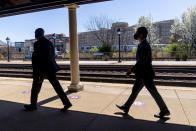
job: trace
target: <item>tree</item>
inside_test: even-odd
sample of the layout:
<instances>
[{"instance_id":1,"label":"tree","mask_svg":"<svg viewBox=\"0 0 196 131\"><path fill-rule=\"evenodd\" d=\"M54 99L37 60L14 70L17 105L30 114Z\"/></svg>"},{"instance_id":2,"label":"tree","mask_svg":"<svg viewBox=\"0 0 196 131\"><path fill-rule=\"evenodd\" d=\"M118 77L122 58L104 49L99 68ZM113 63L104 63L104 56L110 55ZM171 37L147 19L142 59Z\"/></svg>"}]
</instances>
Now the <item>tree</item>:
<instances>
[{"instance_id":1,"label":"tree","mask_svg":"<svg viewBox=\"0 0 196 131\"><path fill-rule=\"evenodd\" d=\"M172 41L176 42L180 42L181 41L182 42L183 41L183 43L187 43L183 40L185 40L184 38L185 34L184 29L185 27L181 24L180 19L176 18L174 21L174 23L171 27L171 30L170 30L172 34L171 39Z\"/></svg>"},{"instance_id":2,"label":"tree","mask_svg":"<svg viewBox=\"0 0 196 131\"><path fill-rule=\"evenodd\" d=\"M88 21L87 20L87 24L86 26L88 31L91 31L99 42L103 45L107 45L108 44L112 45L114 43L115 39L115 31L113 30L111 30L112 25L114 22L115 21L105 16L93 16L95 17L90 17Z\"/></svg>"},{"instance_id":3,"label":"tree","mask_svg":"<svg viewBox=\"0 0 196 131\"><path fill-rule=\"evenodd\" d=\"M194 49L196 49L196 6L194 7L188 8L187 11L182 14L181 19L175 19L173 26L172 24L171 32L174 36L174 38L178 41L182 43L187 44L188 47L189 43L191 45L189 50L190 52Z\"/></svg>"},{"instance_id":4,"label":"tree","mask_svg":"<svg viewBox=\"0 0 196 131\"><path fill-rule=\"evenodd\" d=\"M153 45L155 44L159 44L160 42L159 36L158 29L154 24L153 26L152 18L151 16L147 17L143 16L141 16L138 21L138 22L135 27L135 30L137 30L137 28L143 26L147 28L149 33L147 39L149 42L150 43Z\"/></svg>"},{"instance_id":5,"label":"tree","mask_svg":"<svg viewBox=\"0 0 196 131\"><path fill-rule=\"evenodd\" d=\"M184 26L186 30L184 31L188 34L184 35L186 36L186 38L191 45L191 50L194 48L196 48L196 6L194 7L189 8L187 12L185 12L182 16L182 20L183 26Z\"/></svg>"}]
</instances>

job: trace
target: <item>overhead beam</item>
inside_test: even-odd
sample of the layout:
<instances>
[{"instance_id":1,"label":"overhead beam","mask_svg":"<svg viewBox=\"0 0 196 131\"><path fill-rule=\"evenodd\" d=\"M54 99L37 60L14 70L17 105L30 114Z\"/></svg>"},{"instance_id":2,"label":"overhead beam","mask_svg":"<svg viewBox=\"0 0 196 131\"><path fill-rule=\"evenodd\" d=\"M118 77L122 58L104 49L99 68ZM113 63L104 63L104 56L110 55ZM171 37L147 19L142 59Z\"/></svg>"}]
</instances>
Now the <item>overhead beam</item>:
<instances>
[{"instance_id":1,"label":"overhead beam","mask_svg":"<svg viewBox=\"0 0 196 131\"><path fill-rule=\"evenodd\" d=\"M26 2L28 4L24 4L25 2L22 2L21 6L18 2L15 6L11 1L5 0L1 0L0 7L0 17L10 16L15 15L21 14L34 12L39 11L47 10L52 9L65 7L65 5L76 4L78 5L85 4L100 2L107 1L111 1L109 0L42 0L44 1L38 0L31 0L31 2ZM4 5L5 7L5 8L3 7Z\"/></svg>"}]
</instances>

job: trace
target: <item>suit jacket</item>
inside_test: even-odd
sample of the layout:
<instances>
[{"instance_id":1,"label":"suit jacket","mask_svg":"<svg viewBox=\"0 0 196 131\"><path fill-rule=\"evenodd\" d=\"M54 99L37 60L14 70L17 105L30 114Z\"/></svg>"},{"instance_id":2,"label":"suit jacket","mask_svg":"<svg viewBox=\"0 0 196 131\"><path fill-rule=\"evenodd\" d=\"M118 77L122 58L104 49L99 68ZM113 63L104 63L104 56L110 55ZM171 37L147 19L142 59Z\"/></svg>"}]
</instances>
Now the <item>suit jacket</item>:
<instances>
[{"instance_id":1,"label":"suit jacket","mask_svg":"<svg viewBox=\"0 0 196 131\"><path fill-rule=\"evenodd\" d=\"M32 62L33 72L38 73L45 73L43 74L51 73L55 73L60 70L60 69L56 62L55 57L55 53L53 44L49 40L44 37L41 37L39 40L34 43L34 51L32 55Z\"/></svg>"},{"instance_id":2,"label":"suit jacket","mask_svg":"<svg viewBox=\"0 0 196 131\"><path fill-rule=\"evenodd\" d=\"M155 77L155 73L152 66L152 53L150 44L146 41L148 40L143 40L138 46L136 56L136 63L131 69L131 71L135 73L136 77L145 78L153 78Z\"/></svg>"}]
</instances>

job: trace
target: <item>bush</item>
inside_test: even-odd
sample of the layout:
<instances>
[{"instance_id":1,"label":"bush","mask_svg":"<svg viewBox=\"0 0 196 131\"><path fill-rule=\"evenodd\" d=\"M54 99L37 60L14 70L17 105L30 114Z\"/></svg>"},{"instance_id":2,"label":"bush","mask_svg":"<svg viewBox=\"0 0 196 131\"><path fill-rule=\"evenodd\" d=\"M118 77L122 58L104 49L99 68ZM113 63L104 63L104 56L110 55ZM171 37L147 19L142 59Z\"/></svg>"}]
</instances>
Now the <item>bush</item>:
<instances>
[{"instance_id":1,"label":"bush","mask_svg":"<svg viewBox=\"0 0 196 131\"><path fill-rule=\"evenodd\" d=\"M89 52L89 53L93 54L94 53L99 52L99 50L96 46L92 46L94 47L90 49Z\"/></svg>"},{"instance_id":2,"label":"bush","mask_svg":"<svg viewBox=\"0 0 196 131\"><path fill-rule=\"evenodd\" d=\"M163 51L173 57L178 55L178 53L180 50L180 44L178 43L174 43L167 45L163 50Z\"/></svg>"},{"instance_id":3,"label":"bush","mask_svg":"<svg viewBox=\"0 0 196 131\"><path fill-rule=\"evenodd\" d=\"M183 53L181 57L181 58L183 61L187 61L188 57L188 54L187 53Z\"/></svg>"},{"instance_id":4,"label":"bush","mask_svg":"<svg viewBox=\"0 0 196 131\"><path fill-rule=\"evenodd\" d=\"M113 50L111 45L109 44L103 44L102 47L99 48L99 52L104 53L105 57L106 56L112 57L113 53Z\"/></svg>"},{"instance_id":5,"label":"bush","mask_svg":"<svg viewBox=\"0 0 196 131\"><path fill-rule=\"evenodd\" d=\"M135 54L137 52L135 48L133 48L131 52L131 53Z\"/></svg>"},{"instance_id":6,"label":"bush","mask_svg":"<svg viewBox=\"0 0 196 131\"><path fill-rule=\"evenodd\" d=\"M180 55L178 54L176 54L175 59L176 57L176 61L180 61Z\"/></svg>"},{"instance_id":7,"label":"bush","mask_svg":"<svg viewBox=\"0 0 196 131\"><path fill-rule=\"evenodd\" d=\"M114 58L118 57L118 53L113 53L112 56Z\"/></svg>"},{"instance_id":8,"label":"bush","mask_svg":"<svg viewBox=\"0 0 196 131\"><path fill-rule=\"evenodd\" d=\"M152 56L153 58L157 58L158 56L159 51L156 49L152 51Z\"/></svg>"},{"instance_id":9,"label":"bush","mask_svg":"<svg viewBox=\"0 0 196 131\"><path fill-rule=\"evenodd\" d=\"M130 52L127 54L127 57L133 57L134 55L134 53Z\"/></svg>"},{"instance_id":10,"label":"bush","mask_svg":"<svg viewBox=\"0 0 196 131\"><path fill-rule=\"evenodd\" d=\"M176 61L180 61L181 60L186 61L188 58L188 53L187 51L189 47L189 46L190 45L177 43L173 43L168 45L163 49L163 52L168 54L169 56L177 58L176 59Z\"/></svg>"},{"instance_id":11,"label":"bush","mask_svg":"<svg viewBox=\"0 0 196 131\"><path fill-rule=\"evenodd\" d=\"M70 53L64 53L64 58L70 58Z\"/></svg>"}]
</instances>

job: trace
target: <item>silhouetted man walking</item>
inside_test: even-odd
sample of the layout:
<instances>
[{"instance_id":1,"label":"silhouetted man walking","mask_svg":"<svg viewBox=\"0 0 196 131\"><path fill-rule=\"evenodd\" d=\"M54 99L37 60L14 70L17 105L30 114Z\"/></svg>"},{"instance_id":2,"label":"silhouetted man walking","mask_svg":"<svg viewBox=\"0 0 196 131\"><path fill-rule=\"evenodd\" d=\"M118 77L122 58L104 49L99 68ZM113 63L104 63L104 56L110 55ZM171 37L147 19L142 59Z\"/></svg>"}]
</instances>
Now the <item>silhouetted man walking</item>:
<instances>
[{"instance_id":1,"label":"silhouetted man walking","mask_svg":"<svg viewBox=\"0 0 196 131\"><path fill-rule=\"evenodd\" d=\"M60 70L60 69L55 60L55 52L53 44L47 39L44 36L44 31L42 28L38 28L35 32L35 37L37 40L34 44L34 51L32 57L33 77L33 81L31 93L31 104L29 105L25 105L24 108L28 111L38 110L37 109L37 103L38 95L40 91L41 87L45 77L47 77L50 82L54 88L56 92L60 98L64 105L64 108L60 110L63 111L65 111L72 106L72 105L64 92L64 91L56 77L56 72Z\"/></svg>"},{"instance_id":2,"label":"silhouetted man walking","mask_svg":"<svg viewBox=\"0 0 196 131\"><path fill-rule=\"evenodd\" d=\"M122 106L119 106L117 105L118 108L122 110L123 110L127 115L131 106L135 100L137 96L143 87L145 85L148 90L155 100L161 110L159 114L154 115L155 117L162 118L165 116L171 115L166 105L156 88L154 81L155 74L153 69L152 66L152 54L150 45L146 40L148 33L147 29L145 27L141 27L139 28L138 28L136 33L134 36L135 39L138 40L140 44L138 46L136 56L136 63L126 75L128 77L130 77L131 72L135 73L136 77L136 80L133 87L132 92L126 103Z\"/></svg>"}]
</instances>

